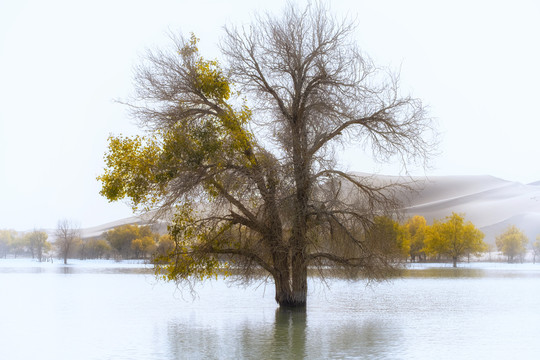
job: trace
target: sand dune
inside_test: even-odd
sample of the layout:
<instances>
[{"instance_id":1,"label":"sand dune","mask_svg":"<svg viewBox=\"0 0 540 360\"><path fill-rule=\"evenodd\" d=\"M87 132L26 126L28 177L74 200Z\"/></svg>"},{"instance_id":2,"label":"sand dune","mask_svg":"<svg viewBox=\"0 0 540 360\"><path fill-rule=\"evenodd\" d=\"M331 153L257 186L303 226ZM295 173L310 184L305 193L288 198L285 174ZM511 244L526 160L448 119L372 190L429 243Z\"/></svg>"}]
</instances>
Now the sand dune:
<instances>
[{"instance_id":1,"label":"sand dune","mask_svg":"<svg viewBox=\"0 0 540 360\"><path fill-rule=\"evenodd\" d=\"M404 191L400 194L404 204L403 210L406 218L417 214L424 216L430 225L435 219L442 219L454 212L465 214L466 220L470 220L486 234L485 240L489 243L495 243L495 237L501 233L510 225L515 225L524 231L532 242L540 232L540 181L525 185L517 182L513 182L491 176L443 176L421 177L402 177L357 173L356 175L376 184L383 184L394 183L407 184L410 190Z\"/></svg>"},{"instance_id":2,"label":"sand dune","mask_svg":"<svg viewBox=\"0 0 540 360\"><path fill-rule=\"evenodd\" d=\"M146 223L142 217L138 216L134 216L132 217L126 218L104 224L99 226L83 229L81 231L81 236L84 238L88 238L97 237L101 235L105 232L116 227L128 224L137 224L142 225Z\"/></svg>"},{"instance_id":3,"label":"sand dune","mask_svg":"<svg viewBox=\"0 0 540 360\"><path fill-rule=\"evenodd\" d=\"M435 219L442 219L453 212L464 213L466 219L471 221L486 234L485 240L489 243L494 243L495 237L510 225L515 225L524 231L532 242L540 232L540 181L526 185L489 176L447 176L425 177L401 177L378 175L376 176L358 173L357 176L368 177L370 181L377 183L387 183L392 182L407 183L412 190L402 193L406 205L404 211L406 216L423 215L430 224ZM133 223L142 224L147 223L148 218L136 216L81 230L84 237L95 237L110 229L120 225Z\"/></svg>"},{"instance_id":4,"label":"sand dune","mask_svg":"<svg viewBox=\"0 0 540 360\"><path fill-rule=\"evenodd\" d=\"M450 176L446 177L431 177L427 179L418 179L416 186L417 194L410 197L409 205L404 209L407 215L411 216L416 214L424 216L429 224L435 219L441 219L453 212L464 213L467 220L471 221L486 234L485 240L490 243L494 243L496 235L500 234L507 227L513 224L523 230L532 242L540 232L540 186L507 181L489 176Z\"/></svg>"}]
</instances>

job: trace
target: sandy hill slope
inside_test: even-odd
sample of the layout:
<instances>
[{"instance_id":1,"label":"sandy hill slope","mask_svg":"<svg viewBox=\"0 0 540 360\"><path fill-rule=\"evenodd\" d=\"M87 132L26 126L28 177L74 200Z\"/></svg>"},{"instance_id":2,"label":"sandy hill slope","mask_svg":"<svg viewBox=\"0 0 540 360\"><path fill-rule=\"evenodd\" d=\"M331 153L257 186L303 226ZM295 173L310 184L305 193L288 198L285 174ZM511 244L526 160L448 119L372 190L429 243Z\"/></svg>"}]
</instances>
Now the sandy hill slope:
<instances>
[{"instance_id":1,"label":"sandy hill slope","mask_svg":"<svg viewBox=\"0 0 540 360\"><path fill-rule=\"evenodd\" d=\"M532 242L540 232L540 186L507 181L489 176L446 176L443 177L415 178L416 182L413 186L417 191L408 196L409 200L404 210L408 216L423 215L430 224L434 219L441 219L453 212L464 213L467 220L471 221L486 234L485 240L489 243L494 243L495 237L512 224L523 230Z\"/></svg>"},{"instance_id":2,"label":"sandy hill slope","mask_svg":"<svg viewBox=\"0 0 540 360\"><path fill-rule=\"evenodd\" d=\"M140 225L148 225L152 227L152 231L160 233L166 233L167 226L164 222L155 220L153 217L154 214L150 214L133 216L131 217L125 218L97 226L81 229L81 238L96 238L101 236L107 231L120 226L125 225L129 225L133 224Z\"/></svg>"},{"instance_id":3,"label":"sandy hill slope","mask_svg":"<svg viewBox=\"0 0 540 360\"><path fill-rule=\"evenodd\" d=\"M372 183L406 183L410 189L401 193L405 205L404 210L405 216L421 215L425 217L429 225L435 219L442 219L453 212L464 213L466 220L470 220L486 234L485 241L494 244L496 236L503 232L509 225L515 225L524 231L532 243L540 233L540 181L527 185L509 181L490 176L445 176L423 177L401 177L356 173L360 177L365 177ZM131 217L95 227L81 230L83 237L95 237L110 229L123 224L146 224L148 219L141 217ZM166 226L161 224L161 231L165 230Z\"/></svg>"},{"instance_id":4,"label":"sandy hill slope","mask_svg":"<svg viewBox=\"0 0 540 360\"><path fill-rule=\"evenodd\" d=\"M126 218L94 227L83 229L82 228L81 235L83 238L87 238L98 237L103 234L103 233L116 227L128 224L134 224L143 225L147 223L144 220L144 219L138 216L134 216L132 217Z\"/></svg>"}]
</instances>

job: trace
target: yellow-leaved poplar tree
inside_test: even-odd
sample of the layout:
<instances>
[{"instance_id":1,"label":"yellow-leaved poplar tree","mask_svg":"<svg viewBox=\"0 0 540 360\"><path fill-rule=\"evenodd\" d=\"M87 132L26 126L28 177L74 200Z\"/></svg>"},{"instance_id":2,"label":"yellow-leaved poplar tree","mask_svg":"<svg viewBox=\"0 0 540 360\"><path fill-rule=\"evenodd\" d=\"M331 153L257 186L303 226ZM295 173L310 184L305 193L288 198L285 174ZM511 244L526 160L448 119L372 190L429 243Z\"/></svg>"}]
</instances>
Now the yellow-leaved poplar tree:
<instances>
[{"instance_id":1,"label":"yellow-leaved poplar tree","mask_svg":"<svg viewBox=\"0 0 540 360\"><path fill-rule=\"evenodd\" d=\"M478 255L487 250L487 245L483 242L484 234L469 221L465 223L464 216L453 212L452 215L445 218L446 221L436 220L431 226L427 227L425 234L425 246L424 251L428 254L434 256L439 255L449 257L453 263L453 267L457 267L457 263L461 257L472 255Z\"/></svg>"},{"instance_id":2,"label":"yellow-leaved poplar tree","mask_svg":"<svg viewBox=\"0 0 540 360\"><path fill-rule=\"evenodd\" d=\"M426 229L427 227L426 220L423 216L415 215L407 221L405 225L410 235L410 249L409 253L412 262L416 261L417 257L420 260L425 260L425 254L424 250L425 246L424 242L426 234Z\"/></svg>"},{"instance_id":3,"label":"yellow-leaved poplar tree","mask_svg":"<svg viewBox=\"0 0 540 360\"><path fill-rule=\"evenodd\" d=\"M496 237L496 243L498 250L502 252L506 257L507 255L508 262L513 262L518 259L522 259L526 252L527 251L526 246L529 240L525 234L518 228L514 225L510 225L503 233Z\"/></svg>"},{"instance_id":4,"label":"yellow-leaved poplar tree","mask_svg":"<svg viewBox=\"0 0 540 360\"><path fill-rule=\"evenodd\" d=\"M280 16L258 17L250 27L227 28L221 47L225 63L203 58L199 51L197 38L174 37L172 50L151 51L135 72L135 97L128 105L147 133L139 137L110 137L105 171L99 178L102 184L101 194L113 201L128 199L136 211L153 210L170 221L169 235L175 246L159 246L155 272L166 279L181 283L213 277L230 267L245 280L264 272L274 280L276 301L282 306L302 307L306 305L308 267L360 272L370 279L383 279L395 265L384 252L366 240L366 232L373 226L375 214L392 216L400 205L393 184L376 184L367 176L354 175L343 170L334 157L336 147L351 144L367 144L375 158L424 162L432 148L431 123L420 100L399 93L397 76L377 67L351 40L354 30L352 22L336 20L322 4L301 9L291 3ZM402 240L401 251L408 251L407 242Z\"/></svg>"}]
</instances>

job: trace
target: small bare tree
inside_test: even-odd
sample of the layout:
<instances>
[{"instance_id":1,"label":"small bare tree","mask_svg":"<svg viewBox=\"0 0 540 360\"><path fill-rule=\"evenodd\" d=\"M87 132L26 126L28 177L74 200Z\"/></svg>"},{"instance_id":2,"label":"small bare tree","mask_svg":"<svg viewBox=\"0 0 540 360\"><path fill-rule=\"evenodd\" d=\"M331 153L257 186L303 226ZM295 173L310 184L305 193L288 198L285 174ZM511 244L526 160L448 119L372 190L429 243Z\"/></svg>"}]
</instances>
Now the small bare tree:
<instances>
[{"instance_id":1,"label":"small bare tree","mask_svg":"<svg viewBox=\"0 0 540 360\"><path fill-rule=\"evenodd\" d=\"M376 215L390 214L398 208L394 184L373 182L370 178L348 173L338 165L334 151L349 144L360 144L371 148L374 157L384 160L394 158L404 162L425 159L431 150L431 123L420 100L399 93L398 76L378 67L353 43L354 23L335 19L324 6L313 5L301 10L291 3L279 17L270 15L258 17L251 26L241 28L227 27L221 49L228 62L225 70L215 61L207 61L199 55L196 38L175 38L173 51L150 51L145 62L137 69L135 98L128 104L141 125L152 131L146 138L111 137L105 174L99 177L103 185L102 194L111 200L129 198L135 208L142 205L147 209L161 208L176 213L169 231L176 247L156 262L169 280L184 281L212 276L226 260L245 280L265 270L274 280L277 302L283 306L306 306L308 267L360 271L370 279L384 278L393 267L393 260L364 235Z\"/></svg>"},{"instance_id":2,"label":"small bare tree","mask_svg":"<svg viewBox=\"0 0 540 360\"><path fill-rule=\"evenodd\" d=\"M55 244L59 258L63 258L64 264L67 264L67 260L71 252L80 240L80 229L72 220L63 219L58 222L57 228L55 234L56 239Z\"/></svg>"}]
</instances>

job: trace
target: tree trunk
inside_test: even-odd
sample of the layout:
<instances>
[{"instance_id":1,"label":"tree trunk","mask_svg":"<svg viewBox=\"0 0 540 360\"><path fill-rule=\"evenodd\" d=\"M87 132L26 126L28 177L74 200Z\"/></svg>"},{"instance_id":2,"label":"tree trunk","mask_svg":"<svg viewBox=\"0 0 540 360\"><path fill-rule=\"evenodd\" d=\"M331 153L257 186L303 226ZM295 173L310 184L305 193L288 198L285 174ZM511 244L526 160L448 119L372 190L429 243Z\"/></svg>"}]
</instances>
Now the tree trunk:
<instances>
[{"instance_id":1,"label":"tree trunk","mask_svg":"<svg viewBox=\"0 0 540 360\"><path fill-rule=\"evenodd\" d=\"M275 271L274 277L275 289L275 299L277 303L281 305L290 302L292 297L291 293L290 278L290 267L289 262L288 253L287 249L283 248L278 248L273 254L273 260Z\"/></svg>"},{"instance_id":2,"label":"tree trunk","mask_svg":"<svg viewBox=\"0 0 540 360\"><path fill-rule=\"evenodd\" d=\"M307 276L303 277L293 272L292 282L297 284L298 288L291 291L290 283L289 281L285 282L283 278L274 278L276 290L276 296L275 298L281 308L305 308L307 301Z\"/></svg>"},{"instance_id":3,"label":"tree trunk","mask_svg":"<svg viewBox=\"0 0 540 360\"><path fill-rule=\"evenodd\" d=\"M456 268L457 266L457 257L453 257L453 267Z\"/></svg>"},{"instance_id":4,"label":"tree trunk","mask_svg":"<svg viewBox=\"0 0 540 360\"><path fill-rule=\"evenodd\" d=\"M295 146L295 176L296 188L295 215L292 229L291 246L292 253L291 262L291 271L292 293L293 296L292 303L287 306L301 307L306 307L307 289L307 267L306 256L308 209L308 202L310 190L309 175L304 153L300 150L301 146Z\"/></svg>"},{"instance_id":5,"label":"tree trunk","mask_svg":"<svg viewBox=\"0 0 540 360\"><path fill-rule=\"evenodd\" d=\"M298 259L294 254L290 262L289 259L289 251L282 249L274 253L274 266L276 270L274 275L275 289L275 298L277 303L283 308L297 308L306 306L307 292L307 266L300 266L305 263L302 259Z\"/></svg>"},{"instance_id":6,"label":"tree trunk","mask_svg":"<svg viewBox=\"0 0 540 360\"><path fill-rule=\"evenodd\" d=\"M307 293L307 266L306 262L304 258L304 251L298 251L293 254L292 261L292 279L293 297L295 306L302 307L306 307Z\"/></svg>"},{"instance_id":7,"label":"tree trunk","mask_svg":"<svg viewBox=\"0 0 540 360\"><path fill-rule=\"evenodd\" d=\"M287 306L291 301L291 293L289 284L287 279L282 276L282 274L277 275L279 276L274 276L275 290L275 299L277 303L281 306Z\"/></svg>"}]
</instances>

